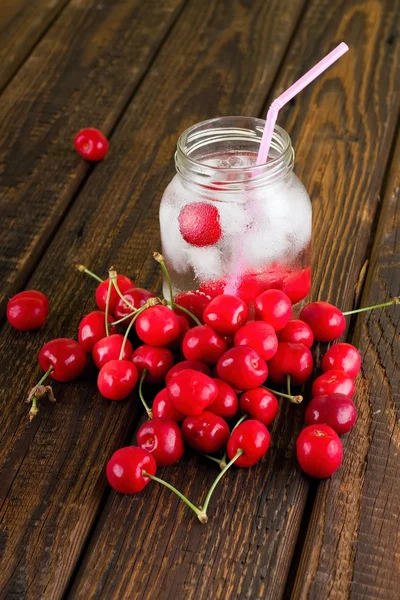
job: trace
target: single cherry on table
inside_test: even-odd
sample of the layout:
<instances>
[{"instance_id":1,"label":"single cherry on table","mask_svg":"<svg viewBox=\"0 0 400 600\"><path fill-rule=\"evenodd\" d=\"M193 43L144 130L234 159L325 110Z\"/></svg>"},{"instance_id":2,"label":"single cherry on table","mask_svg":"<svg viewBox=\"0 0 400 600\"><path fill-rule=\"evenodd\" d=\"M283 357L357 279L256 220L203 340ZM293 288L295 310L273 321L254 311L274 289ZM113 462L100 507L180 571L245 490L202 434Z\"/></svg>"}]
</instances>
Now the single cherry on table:
<instances>
[{"instance_id":1,"label":"single cherry on table","mask_svg":"<svg viewBox=\"0 0 400 600\"><path fill-rule=\"evenodd\" d=\"M87 365L87 358L84 350L79 343L74 340L67 338L58 338L48 342L40 349L38 358L41 369L46 373L51 367L50 376L57 381L62 382L67 382L73 380L81 374Z\"/></svg>"},{"instance_id":2,"label":"single cherry on table","mask_svg":"<svg viewBox=\"0 0 400 600\"><path fill-rule=\"evenodd\" d=\"M114 312L120 297L113 283L108 278L98 285L95 295L96 304L100 310L105 311L106 307L110 284L111 283L109 303L109 313L114 314ZM127 276L118 274L115 278L114 282L118 285L119 291L123 294L134 287L134 282Z\"/></svg>"},{"instance_id":3,"label":"single cherry on table","mask_svg":"<svg viewBox=\"0 0 400 600\"><path fill-rule=\"evenodd\" d=\"M336 306L324 301L317 301L309 304L303 308L300 314L300 319L308 324L314 335L314 340L321 342L328 342L333 341L340 337L344 332L346 328L346 322L343 313Z\"/></svg>"},{"instance_id":4,"label":"single cherry on table","mask_svg":"<svg viewBox=\"0 0 400 600\"><path fill-rule=\"evenodd\" d=\"M321 479L330 477L339 467L342 461L343 455L342 445L340 439L335 431L330 426L321 424L311 425L304 428L299 435L296 442L296 449L297 459L300 466L306 474L312 477Z\"/></svg>"},{"instance_id":5,"label":"single cherry on table","mask_svg":"<svg viewBox=\"0 0 400 600\"><path fill-rule=\"evenodd\" d=\"M75 136L74 143L76 151L86 160L93 162L97 162L105 158L108 152L109 147L109 143L106 137L99 129L92 127L82 128Z\"/></svg>"},{"instance_id":6,"label":"single cherry on table","mask_svg":"<svg viewBox=\"0 0 400 600\"><path fill-rule=\"evenodd\" d=\"M135 323L137 336L146 344L153 346L165 346L176 340L180 334L180 323L175 313L165 306L159 305L155 305L146 309L138 315Z\"/></svg>"},{"instance_id":7,"label":"single cherry on table","mask_svg":"<svg viewBox=\"0 0 400 600\"><path fill-rule=\"evenodd\" d=\"M47 297L41 292L34 290L26 290L15 295L8 301L6 313L8 322L16 329L23 331L30 331L42 327L46 320L49 310L49 302Z\"/></svg>"},{"instance_id":8,"label":"single cherry on table","mask_svg":"<svg viewBox=\"0 0 400 600\"><path fill-rule=\"evenodd\" d=\"M117 321L132 314L133 310L136 310L142 307L151 298L155 298L155 294L145 289L138 287L134 287L123 292L123 298L118 297L117 303L112 311ZM132 319L127 319L124 322L127 326Z\"/></svg>"}]
</instances>

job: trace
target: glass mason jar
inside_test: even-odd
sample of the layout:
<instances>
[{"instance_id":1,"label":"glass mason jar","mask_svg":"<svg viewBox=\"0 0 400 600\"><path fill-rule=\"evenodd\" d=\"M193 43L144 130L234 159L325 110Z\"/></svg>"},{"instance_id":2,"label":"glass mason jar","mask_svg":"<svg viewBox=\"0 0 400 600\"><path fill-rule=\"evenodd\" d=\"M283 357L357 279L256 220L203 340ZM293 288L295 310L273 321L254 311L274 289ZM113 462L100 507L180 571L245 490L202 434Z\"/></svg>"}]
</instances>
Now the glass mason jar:
<instances>
[{"instance_id":1,"label":"glass mason jar","mask_svg":"<svg viewBox=\"0 0 400 600\"><path fill-rule=\"evenodd\" d=\"M282 289L295 304L306 297L310 290L311 204L307 191L293 171L294 153L290 138L282 128L276 126L267 163L256 166L256 159L265 124L265 120L249 117L221 117L202 122L187 129L179 138L175 155L176 174L164 192L160 207L160 222L162 250L172 281L174 295L191 290L197 290L213 297L224 292L238 295L251 306L256 296L270 288ZM163 294L168 299L168 285L164 282Z\"/></svg>"}]
</instances>

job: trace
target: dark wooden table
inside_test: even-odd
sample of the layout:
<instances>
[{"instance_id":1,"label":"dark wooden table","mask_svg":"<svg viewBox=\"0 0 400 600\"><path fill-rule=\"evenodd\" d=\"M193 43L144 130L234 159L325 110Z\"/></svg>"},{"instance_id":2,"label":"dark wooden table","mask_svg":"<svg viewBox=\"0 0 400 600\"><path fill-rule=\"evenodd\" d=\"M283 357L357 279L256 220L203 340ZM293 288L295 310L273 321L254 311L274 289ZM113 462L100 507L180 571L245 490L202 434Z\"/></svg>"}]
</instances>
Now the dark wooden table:
<instances>
[{"instance_id":1,"label":"dark wooden table","mask_svg":"<svg viewBox=\"0 0 400 600\"><path fill-rule=\"evenodd\" d=\"M311 598L317 600L365 599L396 600L400 597L400 478L399 311L395 306L351 319L346 337L362 350L363 368L357 382L358 423L344 441L345 456L342 467L330 481L311 482L299 472L294 456L295 437L301 428L304 408L282 405L268 456L252 470L231 471L214 495L209 525L201 526L189 511L166 490L154 484L136 497L117 496L105 483L105 464L114 450L132 440L142 415L137 399L111 404L97 394L94 368L71 384L55 384L56 405L43 401L39 415L30 425L27 420L26 392L38 380L37 352L46 339L75 335L80 316L93 308L94 283L76 272L73 265L79 261L104 274L111 263L146 287L160 288L160 273L150 254L159 247L158 208L161 195L173 172L173 153L178 135L191 124L213 116L231 114L264 115L270 101L343 39L352 50L281 112L279 123L291 134L297 155L296 169L314 201L313 297L332 301L344 309L384 301L400 293L400 134L400 0L2 0L0 8L0 101L1 131L0 264L2 309L9 295L25 288L38 288L50 296L52 308L46 327L35 333L17 332L1 320L1 438L0 597L8 599L117 599L185 600ZM194 499L199 498L215 477L215 470L201 458L190 457L164 474ZM84 163L72 149L73 133L85 125L98 126L110 137L111 149L107 160L94 166Z\"/></svg>"}]
</instances>

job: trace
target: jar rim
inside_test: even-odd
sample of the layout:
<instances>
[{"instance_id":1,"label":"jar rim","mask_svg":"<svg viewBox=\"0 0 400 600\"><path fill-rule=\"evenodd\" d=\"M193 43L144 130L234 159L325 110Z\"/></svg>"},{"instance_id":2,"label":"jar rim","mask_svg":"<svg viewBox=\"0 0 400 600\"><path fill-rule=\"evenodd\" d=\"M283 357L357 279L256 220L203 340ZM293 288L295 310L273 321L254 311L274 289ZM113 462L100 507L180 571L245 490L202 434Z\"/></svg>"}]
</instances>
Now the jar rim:
<instances>
[{"instance_id":1,"label":"jar rim","mask_svg":"<svg viewBox=\"0 0 400 600\"><path fill-rule=\"evenodd\" d=\"M215 131L219 129L229 129L243 132L247 129L233 124L228 125L229 122L236 121L250 122L255 125L254 130L255 135L258 127L260 132L259 136L254 135L253 139L261 144L262 135L266 121L262 118L243 116L223 116L202 121L193 125L188 128L179 136L177 144L177 153L181 154L195 169L200 168L202 169L207 168L213 171L222 173L232 171L250 174L254 177L265 171L266 167L273 170L277 166L284 160L285 156L293 152L291 139L289 135L282 127L275 125L274 129L272 146L278 151L278 155L261 164L242 167L224 167L212 166L200 160L193 159L187 151L187 144L189 137L197 132L201 133L205 136L208 132ZM274 142L277 138L281 143L281 147L277 148ZM218 129L217 124L221 125Z\"/></svg>"}]
</instances>

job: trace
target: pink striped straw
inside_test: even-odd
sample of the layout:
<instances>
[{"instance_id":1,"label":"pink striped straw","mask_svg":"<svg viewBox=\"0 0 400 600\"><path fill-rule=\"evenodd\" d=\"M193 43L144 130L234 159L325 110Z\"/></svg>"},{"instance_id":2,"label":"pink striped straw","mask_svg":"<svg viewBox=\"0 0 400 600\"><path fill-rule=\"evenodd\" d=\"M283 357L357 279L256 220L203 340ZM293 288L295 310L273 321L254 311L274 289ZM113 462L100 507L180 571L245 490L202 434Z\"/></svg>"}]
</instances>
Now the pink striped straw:
<instances>
[{"instance_id":1,"label":"pink striped straw","mask_svg":"<svg viewBox=\"0 0 400 600\"><path fill-rule=\"evenodd\" d=\"M256 164L259 165L267 162L268 156L273 134L279 111L286 104L295 96L349 50L348 46L342 42L332 51L275 100L271 104L266 117L266 122Z\"/></svg>"}]
</instances>

